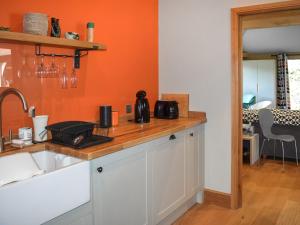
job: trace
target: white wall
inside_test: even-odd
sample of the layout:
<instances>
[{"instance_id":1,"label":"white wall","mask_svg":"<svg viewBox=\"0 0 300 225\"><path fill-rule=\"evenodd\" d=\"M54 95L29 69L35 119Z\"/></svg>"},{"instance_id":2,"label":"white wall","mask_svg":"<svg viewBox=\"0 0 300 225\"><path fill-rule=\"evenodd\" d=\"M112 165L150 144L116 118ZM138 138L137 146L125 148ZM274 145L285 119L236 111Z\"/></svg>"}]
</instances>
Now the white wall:
<instances>
[{"instance_id":1,"label":"white wall","mask_svg":"<svg viewBox=\"0 0 300 225\"><path fill-rule=\"evenodd\" d=\"M190 109L207 112L208 122L206 126L205 161L205 184L206 188L228 193L231 193L231 69L230 65L231 61L230 28L230 8L247 5L276 2L272 0L159 0L159 83L160 93L167 92L185 92L190 93Z\"/></svg>"}]
</instances>

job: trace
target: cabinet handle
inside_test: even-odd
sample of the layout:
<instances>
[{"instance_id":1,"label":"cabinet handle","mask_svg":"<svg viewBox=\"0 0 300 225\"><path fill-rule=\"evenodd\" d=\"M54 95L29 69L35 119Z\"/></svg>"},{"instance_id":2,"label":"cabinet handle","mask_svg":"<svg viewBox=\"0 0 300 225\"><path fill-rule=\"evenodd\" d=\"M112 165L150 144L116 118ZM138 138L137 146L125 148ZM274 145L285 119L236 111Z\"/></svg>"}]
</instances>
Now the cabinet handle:
<instances>
[{"instance_id":1,"label":"cabinet handle","mask_svg":"<svg viewBox=\"0 0 300 225\"><path fill-rule=\"evenodd\" d=\"M98 173L102 173L103 169L103 167L98 167L97 169Z\"/></svg>"},{"instance_id":2,"label":"cabinet handle","mask_svg":"<svg viewBox=\"0 0 300 225\"><path fill-rule=\"evenodd\" d=\"M169 140L175 140L176 138L176 137L173 133L169 138Z\"/></svg>"},{"instance_id":3,"label":"cabinet handle","mask_svg":"<svg viewBox=\"0 0 300 225\"><path fill-rule=\"evenodd\" d=\"M190 136L193 137L194 135L194 133L190 133Z\"/></svg>"}]
</instances>

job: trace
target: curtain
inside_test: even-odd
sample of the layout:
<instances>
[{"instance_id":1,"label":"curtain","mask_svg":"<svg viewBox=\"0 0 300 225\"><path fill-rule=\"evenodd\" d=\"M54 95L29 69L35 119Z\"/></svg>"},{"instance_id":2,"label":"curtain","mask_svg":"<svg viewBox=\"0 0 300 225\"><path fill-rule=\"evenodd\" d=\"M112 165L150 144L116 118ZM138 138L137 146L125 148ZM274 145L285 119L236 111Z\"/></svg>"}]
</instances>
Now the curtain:
<instances>
[{"instance_id":1,"label":"curtain","mask_svg":"<svg viewBox=\"0 0 300 225\"><path fill-rule=\"evenodd\" d=\"M289 85L288 66L288 61L287 54L283 53L277 55L277 108L280 109L290 109L290 94Z\"/></svg>"}]
</instances>

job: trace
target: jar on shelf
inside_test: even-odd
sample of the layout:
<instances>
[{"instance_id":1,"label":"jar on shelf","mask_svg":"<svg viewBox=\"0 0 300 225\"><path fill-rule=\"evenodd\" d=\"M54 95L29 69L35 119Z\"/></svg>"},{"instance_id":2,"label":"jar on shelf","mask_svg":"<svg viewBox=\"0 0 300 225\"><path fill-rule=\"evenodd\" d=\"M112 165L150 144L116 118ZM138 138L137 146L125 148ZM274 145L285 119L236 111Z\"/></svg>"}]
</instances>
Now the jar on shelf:
<instances>
[{"instance_id":1,"label":"jar on shelf","mask_svg":"<svg viewBox=\"0 0 300 225\"><path fill-rule=\"evenodd\" d=\"M23 17L23 32L26 33L32 34L41 35L47 36L48 30L48 17L46 14L40 13L25 13Z\"/></svg>"},{"instance_id":2,"label":"jar on shelf","mask_svg":"<svg viewBox=\"0 0 300 225\"><path fill-rule=\"evenodd\" d=\"M92 22L88 22L87 25L87 41L89 42L93 42L94 40L94 23Z\"/></svg>"}]
</instances>

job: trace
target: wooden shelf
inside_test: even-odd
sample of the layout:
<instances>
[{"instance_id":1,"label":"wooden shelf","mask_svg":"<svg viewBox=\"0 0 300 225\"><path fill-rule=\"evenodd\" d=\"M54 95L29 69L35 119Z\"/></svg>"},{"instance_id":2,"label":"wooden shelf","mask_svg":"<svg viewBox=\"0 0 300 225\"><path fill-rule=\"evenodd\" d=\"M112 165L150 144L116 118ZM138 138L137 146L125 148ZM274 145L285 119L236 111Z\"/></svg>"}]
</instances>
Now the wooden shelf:
<instances>
[{"instance_id":1,"label":"wooden shelf","mask_svg":"<svg viewBox=\"0 0 300 225\"><path fill-rule=\"evenodd\" d=\"M63 38L58 38L46 36L29 34L17 32L4 31L0 31L0 41L11 42L17 42L25 44L31 44L48 46L57 47L71 48L75 49L96 50L106 50L106 49L105 45L84 41L74 40L70 40Z\"/></svg>"}]
</instances>

